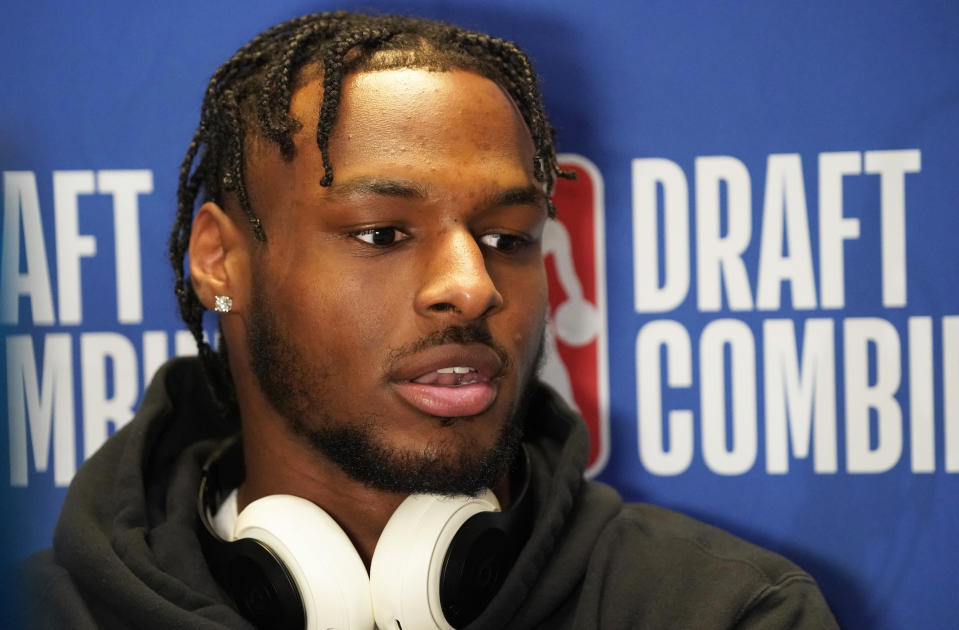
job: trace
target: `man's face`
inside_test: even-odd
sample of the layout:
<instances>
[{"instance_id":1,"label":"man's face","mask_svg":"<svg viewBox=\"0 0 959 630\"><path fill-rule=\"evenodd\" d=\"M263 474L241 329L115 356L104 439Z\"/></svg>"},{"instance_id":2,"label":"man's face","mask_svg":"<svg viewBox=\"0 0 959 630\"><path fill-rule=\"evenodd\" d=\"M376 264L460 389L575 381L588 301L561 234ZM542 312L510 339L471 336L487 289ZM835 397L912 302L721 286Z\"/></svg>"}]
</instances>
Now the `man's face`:
<instances>
[{"instance_id":1,"label":"man's face","mask_svg":"<svg viewBox=\"0 0 959 630\"><path fill-rule=\"evenodd\" d=\"M518 442L518 411L539 357L546 309L546 286L540 243L547 208L541 186L532 175L533 148L529 133L512 103L496 84L471 72L406 69L350 75L344 79L340 107L328 149L336 178L329 189L318 185L324 173L314 134L320 94L320 81L311 81L295 92L290 113L304 125L296 137L297 157L286 164L275 149L253 146L248 174L253 207L263 217L268 243L254 247L252 301L246 324L251 365L264 396L294 431L359 480L390 491L472 492L495 481Z\"/></svg>"}]
</instances>

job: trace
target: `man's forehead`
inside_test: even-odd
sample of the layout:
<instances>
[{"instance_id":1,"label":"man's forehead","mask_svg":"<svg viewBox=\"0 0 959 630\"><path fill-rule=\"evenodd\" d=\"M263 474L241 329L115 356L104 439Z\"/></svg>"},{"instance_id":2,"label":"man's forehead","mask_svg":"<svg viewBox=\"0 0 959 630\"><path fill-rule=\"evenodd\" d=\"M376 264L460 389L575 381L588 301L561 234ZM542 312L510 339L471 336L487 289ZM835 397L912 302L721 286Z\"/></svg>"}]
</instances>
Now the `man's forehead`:
<instances>
[{"instance_id":1,"label":"man's forehead","mask_svg":"<svg viewBox=\"0 0 959 630\"><path fill-rule=\"evenodd\" d=\"M324 175L323 157L317 145L315 133L323 86L317 77L305 83L292 99L291 112L301 125L294 138L296 150L292 160L284 159L276 145L262 136L251 143L247 166L251 197L258 212L270 210L278 200L298 198L296 203L341 202L367 197L413 200L436 200L464 195L474 196L472 204L485 207L524 205L549 208L543 184L536 180L533 170L534 149L530 133L510 99L491 80L471 72L458 70L443 72L409 68L356 73L344 79L339 112L329 139L329 159L336 173L329 187L319 185Z\"/></svg>"},{"instance_id":2,"label":"man's forehead","mask_svg":"<svg viewBox=\"0 0 959 630\"><path fill-rule=\"evenodd\" d=\"M429 145L437 149L456 149L457 141L473 141L482 150L514 153L531 163L534 148L531 134L514 102L500 86L484 76L465 70L436 71L419 68L398 69L356 72L344 77L339 95L338 112L329 135L330 161L339 161L346 148L371 154L395 150L397 161L402 161L404 152L414 149L416 145ZM304 82L292 95L289 115L299 123L294 138L297 156L318 153L316 131L323 94L322 79L315 77ZM277 153L277 146L260 133L252 133L247 144L252 162Z\"/></svg>"}]
</instances>

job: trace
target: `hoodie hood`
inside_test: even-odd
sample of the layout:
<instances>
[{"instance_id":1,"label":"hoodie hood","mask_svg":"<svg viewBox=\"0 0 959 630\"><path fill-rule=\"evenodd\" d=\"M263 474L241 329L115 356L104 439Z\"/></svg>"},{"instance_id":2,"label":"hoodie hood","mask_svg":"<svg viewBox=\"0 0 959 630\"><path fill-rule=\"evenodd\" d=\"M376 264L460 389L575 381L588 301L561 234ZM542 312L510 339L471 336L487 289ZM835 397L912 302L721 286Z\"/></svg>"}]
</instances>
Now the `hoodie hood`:
<instances>
[{"instance_id":1,"label":"hoodie hood","mask_svg":"<svg viewBox=\"0 0 959 630\"><path fill-rule=\"evenodd\" d=\"M172 360L159 370L145 394L137 416L114 436L80 468L68 491L54 534L53 551L57 561L70 575L99 626L153 628L190 627L194 628L251 627L229 604L207 569L196 533L196 496L202 463L217 442L231 430L217 416L200 363L194 358Z\"/></svg>"}]
</instances>

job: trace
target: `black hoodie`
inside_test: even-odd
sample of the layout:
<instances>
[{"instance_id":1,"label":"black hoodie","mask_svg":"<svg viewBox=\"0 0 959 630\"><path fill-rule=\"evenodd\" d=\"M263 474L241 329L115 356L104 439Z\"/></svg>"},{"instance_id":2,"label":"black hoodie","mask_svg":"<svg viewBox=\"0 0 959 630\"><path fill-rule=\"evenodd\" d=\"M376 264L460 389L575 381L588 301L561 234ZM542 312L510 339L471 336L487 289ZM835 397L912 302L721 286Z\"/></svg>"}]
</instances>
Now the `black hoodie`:
<instances>
[{"instance_id":1,"label":"black hoodie","mask_svg":"<svg viewBox=\"0 0 959 630\"><path fill-rule=\"evenodd\" d=\"M541 386L534 395L527 421L526 441L532 464L530 487L536 515L532 534L498 595L469 628L474 629L530 628L558 629L669 628L833 628L837 626L813 579L787 560L698 521L652 505L623 503L613 488L582 479L588 447L585 426L550 390ZM228 430L219 424L196 359L175 359L158 371L134 420L112 437L78 472L69 489L54 535L53 546L27 561L22 601L27 628L250 628L213 579L199 547L196 501L202 463Z\"/></svg>"}]
</instances>

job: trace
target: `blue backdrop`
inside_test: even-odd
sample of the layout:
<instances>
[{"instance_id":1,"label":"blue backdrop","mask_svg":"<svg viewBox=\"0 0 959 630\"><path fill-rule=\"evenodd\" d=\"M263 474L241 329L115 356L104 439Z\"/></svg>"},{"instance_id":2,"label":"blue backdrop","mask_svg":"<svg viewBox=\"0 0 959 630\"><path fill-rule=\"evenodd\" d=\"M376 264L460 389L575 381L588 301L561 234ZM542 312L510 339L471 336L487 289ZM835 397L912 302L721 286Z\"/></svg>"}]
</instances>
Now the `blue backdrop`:
<instances>
[{"instance_id":1,"label":"blue backdrop","mask_svg":"<svg viewBox=\"0 0 959 630\"><path fill-rule=\"evenodd\" d=\"M483 2L383 2L372 8L444 19L519 41L536 63L561 150L586 176L594 235L570 228L572 247L589 249L574 269L599 320L588 336L593 362L568 357L581 344L559 320L556 335L570 376L583 368L600 411L590 422L597 442L590 472L634 500L650 501L685 511L793 558L815 576L844 628L955 628L959 463L959 222L959 36L959 5L954 2L595 2L494 0ZM189 352L174 307L164 246L174 210L177 167L195 126L206 79L233 51L262 29L298 14L335 8L371 8L369 3L245 2L192 3L178 0L134 7L129 3L11 2L0 8L2 224L2 400L8 431L0 431L0 488L5 564L48 544L65 487L76 468L130 414L151 371L174 352ZM553 264L560 276L565 249L556 246Z\"/></svg>"}]
</instances>

